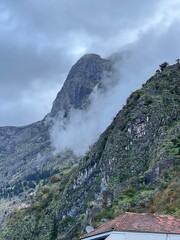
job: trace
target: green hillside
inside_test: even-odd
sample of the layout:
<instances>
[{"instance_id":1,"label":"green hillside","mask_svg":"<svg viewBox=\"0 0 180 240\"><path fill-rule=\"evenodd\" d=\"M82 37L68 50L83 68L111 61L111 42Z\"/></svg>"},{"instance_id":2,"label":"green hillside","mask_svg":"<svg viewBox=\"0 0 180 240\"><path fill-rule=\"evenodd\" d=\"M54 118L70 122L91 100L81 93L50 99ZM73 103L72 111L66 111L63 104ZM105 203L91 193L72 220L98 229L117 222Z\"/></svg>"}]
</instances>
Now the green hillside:
<instances>
[{"instance_id":1,"label":"green hillside","mask_svg":"<svg viewBox=\"0 0 180 240\"><path fill-rule=\"evenodd\" d=\"M180 90L180 66L178 63L167 67L158 72L146 82L141 89L134 92L127 100L126 104L114 119L111 124L78 165L63 170L51 177L50 181L45 185L40 187L37 191L31 206L12 214L9 218L8 223L2 231L0 239L7 240L29 240L78 239L78 235L83 234L86 225L92 224L95 227L122 212L129 211L173 214L180 217L180 167L179 163L180 157L180 124L179 119L180 113L179 109L180 100L179 96Z\"/></svg>"}]
</instances>

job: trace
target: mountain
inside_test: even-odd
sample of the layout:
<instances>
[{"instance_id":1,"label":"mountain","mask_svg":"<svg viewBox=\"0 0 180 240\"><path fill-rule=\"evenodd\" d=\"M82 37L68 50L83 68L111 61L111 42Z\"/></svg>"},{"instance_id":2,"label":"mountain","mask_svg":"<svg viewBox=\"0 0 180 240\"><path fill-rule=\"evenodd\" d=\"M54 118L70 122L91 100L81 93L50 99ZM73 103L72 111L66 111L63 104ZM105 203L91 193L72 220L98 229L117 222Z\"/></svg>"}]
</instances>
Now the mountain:
<instances>
[{"instance_id":1,"label":"mountain","mask_svg":"<svg viewBox=\"0 0 180 240\"><path fill-rule=\"evenodd\" d=\"M131 94L123 108L119 112L105 132L103 132L98 140L78 164L60 173L55 174L47 184L39 188L34 196L32 205L26 209L18 211L11 216L8 223L2 232L1 238L4 240L19 239L31 239L35 240L48 239L78 239L78 236L83 233L85 226L91 224L95 227L108 219L112 218L118 214L126 211L160 213L166 213L180 216L180 177L179 179L180 169L179 161L180 155L180 121L179 123L180 64L178 63L171 66L165 66L153 76L138 90Z\"/></svg>"},{"instance_id":2,"label":"mountain","mask_svg":"<svg viewBox=\"0 0 180 240\"><path fill-rule=\"evenodd\" d=\"M92 92L95 86L100 85L104 74L112 71L112 64L109 60L103 59L97 54L86 54L79 60L77 62L72 68L69 73L65 82L60 92L58 93L53 105L50 115L52 117L56 116L59 111L63 111L66 116L71 108L76 109L81 109L86 106L88 102L88 98Z\"/></svg>"},{"instance_id":3,"label":"mountain","mask_svg":"<svg viewBox=\"0 0 180 240\"><path fill-rule=\"evenodd\" d=\"M54 174L63 170L77 163L79 160L70 150L59 154L58 156L54 156L50 133L53 122L60 112L64 113L64 117L67 117L69 111L73 108L84 109L90 102L89 97L95 86L101 87L103 76L112 70L112 63L108 60L102 59L99 55L93 54L87 54L80 59L72 68L69 73L62 88L55 99L51 112L42 120L26 126L20 127L0 127L0 197L1 201L0 208L0 225L3 223L9 213L24 206L29 206L33 195L39 185L45 184L46 180L50 178Z\"/></svg>"}]
</instances>

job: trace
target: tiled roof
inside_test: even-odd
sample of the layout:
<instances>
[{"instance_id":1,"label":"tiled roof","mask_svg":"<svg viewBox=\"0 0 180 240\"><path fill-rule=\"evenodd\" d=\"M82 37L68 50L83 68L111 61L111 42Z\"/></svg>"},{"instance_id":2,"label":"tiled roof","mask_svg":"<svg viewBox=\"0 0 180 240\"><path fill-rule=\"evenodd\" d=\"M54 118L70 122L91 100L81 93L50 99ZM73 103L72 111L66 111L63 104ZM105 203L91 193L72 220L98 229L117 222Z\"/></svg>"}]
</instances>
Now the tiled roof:
<instances>
[{"instance_id":1,"label":"tiled roof","mask_svg":"<svg viewBox=\"0 0 180 240\"><path fill-rule=\"evenodd\" d=\"M107 222L91 232L82 237L82 239L86 237L91 236L105 232L112 231L130 231L143 232L164 233L173 233L180 234L180 220L179 218L168 215L155 215L144 213L135 213L127 212L127 213L120 215L119 216L112 220Z\"/></svg>"}]
</instances>

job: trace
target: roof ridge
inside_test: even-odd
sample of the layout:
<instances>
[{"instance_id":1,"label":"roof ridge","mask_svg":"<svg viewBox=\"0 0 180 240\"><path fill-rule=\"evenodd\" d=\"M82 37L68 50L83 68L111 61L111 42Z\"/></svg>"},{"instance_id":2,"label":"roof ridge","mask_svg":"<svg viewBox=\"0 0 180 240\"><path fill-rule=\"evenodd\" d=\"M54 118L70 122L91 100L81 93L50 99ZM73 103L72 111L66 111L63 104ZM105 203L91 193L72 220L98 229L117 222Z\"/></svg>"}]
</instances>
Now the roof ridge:
<instances>
[{"instance_id":1,"label":"roof ridge","mask_svg":"<svg viewBox=\"0 0 180 240\"><path fill-rule=\"evenodd\" d=\"M113 219L109 221L106 222L100 226L84 236L82 237L86 237L94 235L113 230L118 231L133 231L144 232L165 233L175 233L180 234L180 218L170 215L161 214L161 215L146 213L126 212L117 216Z\"/></svg>"}]
</instances>

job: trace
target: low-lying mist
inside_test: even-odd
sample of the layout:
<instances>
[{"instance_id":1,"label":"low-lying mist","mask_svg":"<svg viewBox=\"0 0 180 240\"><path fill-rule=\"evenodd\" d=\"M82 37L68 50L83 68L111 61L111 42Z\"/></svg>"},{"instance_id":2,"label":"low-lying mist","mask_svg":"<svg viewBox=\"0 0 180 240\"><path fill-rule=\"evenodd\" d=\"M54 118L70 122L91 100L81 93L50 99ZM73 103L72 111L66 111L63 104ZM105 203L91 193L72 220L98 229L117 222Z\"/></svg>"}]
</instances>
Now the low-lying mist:
<instances>
[{"instance_id":1,"label":"low-lying mist","mask_svg":"<svg viewBox=\"0 0 180 240\"><path fill-rule=\"evenodd\" d=\"M85 154L89 149L90 146L96 141L97 141L101 133L106 129L118 112L126 102L126 100L131 93L135 90L139 88L144 81L148 78L150 70L155 70L152 66L149 70L148 65L149 64L145 64L146 67L140 68L140 64L137 63L137 58L132 55L126 54L122 54L123 57L120 57L120 60L116 60L115 67L115 73L108 77L107 78L106 74L103 80L102 78L103 88L95 87L93 91L90 96L91 102L89 106L85 109L81 110L77 109L71 109L69 115L68 120L63 118L64 113L59 113L59 116L52 122L54 122L53 126L51 130L51 135L52 145L55 149L55 154L69 149L73 151L76 155L81 156ZM115 55L115 59L119 59Z\"/></svg>"}]
</instances>

